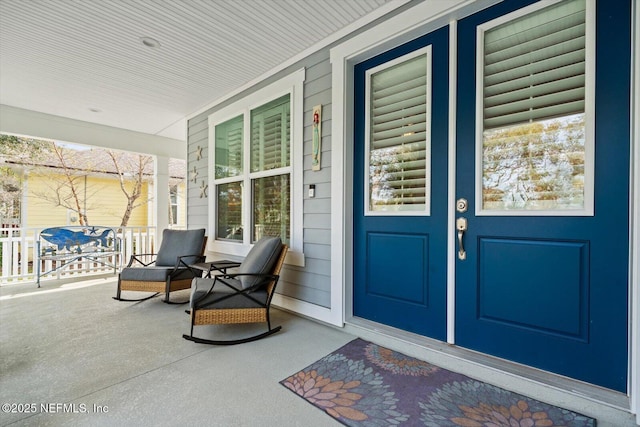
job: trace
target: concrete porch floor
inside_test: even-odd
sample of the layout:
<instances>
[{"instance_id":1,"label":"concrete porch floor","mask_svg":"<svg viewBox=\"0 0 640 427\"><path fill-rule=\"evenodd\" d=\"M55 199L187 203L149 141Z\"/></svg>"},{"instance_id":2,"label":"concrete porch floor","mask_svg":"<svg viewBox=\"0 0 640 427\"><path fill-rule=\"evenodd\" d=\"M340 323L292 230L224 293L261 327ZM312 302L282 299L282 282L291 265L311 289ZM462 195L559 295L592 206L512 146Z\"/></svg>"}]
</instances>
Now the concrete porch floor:
<instances>
[{"instance_id":1,"label":"concrete porch floor","mask_svg":"<svg viewBox=\"0 0 640 427\"><path fill-rule=\"evenodd\" d=\"M116 281L112 276L77 282L44 282L40 290L32 283L0 286L0 404L16 404L21 411L0 413L0 426L159 426L192 425L228 426L329 426L341 424L281 386L280 381L355 338L359 328L337 329L272 308L272 325L282 325L282 331L260 341L236 346L220 347L192 343L183 339L182 334L188 332L189 322L184 305L166 305L158 297L142 303L117 302L111 298L115 293ZM636 425L628 412L566 394L559 400L557 389L545 396L536 390L532 397L596 417L600 427ZM198 327L195 334L207 338L228 334L233 337L246 331L246 326ZM188 299L188 290L172 294L172 299ZM377 343L402 351L393 341L385 342L380 338ZM34 413L25 413L25 409L35 409ZM496 384L508 389L510 384Z\"/></svg>"}]
</instances>

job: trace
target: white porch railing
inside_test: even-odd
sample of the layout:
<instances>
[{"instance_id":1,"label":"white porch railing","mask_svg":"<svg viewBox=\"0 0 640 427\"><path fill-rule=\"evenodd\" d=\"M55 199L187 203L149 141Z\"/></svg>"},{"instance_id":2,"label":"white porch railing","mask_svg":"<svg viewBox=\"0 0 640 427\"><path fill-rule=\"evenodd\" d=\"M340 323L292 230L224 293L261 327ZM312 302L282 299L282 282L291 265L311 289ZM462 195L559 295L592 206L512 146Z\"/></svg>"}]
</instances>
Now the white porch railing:
<instances>
[{"instance_id":1,"label":"white porch railing","mask_svg":"<svg viewBox=\"0 0 640 427\"><path fill-rule=\"evenodd\" d=\"M42 262L41 271L47 271L51 270L50 260L39 260L36 243L40 233L44 228L0 228L0 284L28 282L37 282L37 262ZM120 248L119 255L115 261L120 270L133 253L154 253L156 238L156 227L116 227L115 229L120 240ZM96 262L79 259L62 268L41 277L41 281L89 275L113 273L113 267L109 267Z\"/></svg>"}]
</instances>

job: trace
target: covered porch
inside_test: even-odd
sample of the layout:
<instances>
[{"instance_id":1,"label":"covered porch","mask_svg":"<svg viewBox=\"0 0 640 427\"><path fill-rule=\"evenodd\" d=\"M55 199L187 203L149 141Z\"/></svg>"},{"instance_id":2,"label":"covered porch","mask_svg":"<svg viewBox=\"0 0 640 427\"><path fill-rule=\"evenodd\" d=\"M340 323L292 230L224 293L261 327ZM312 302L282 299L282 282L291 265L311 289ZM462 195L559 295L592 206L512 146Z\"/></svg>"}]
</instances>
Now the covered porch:
<instances>
[{"instance_id":1,"label":"covered porch","mask_svg":"<svg viewBox=\"0 0 640 427\"><path fill-rule=\"evenodd\" d=\"M456 258L456 218L455 171L456 150L474 137L456 139L455 131L475 127L453 122L459 99L467 103L468 117L473 117L473 90L454 92L458 85L475 79L455 73L459 57L468 60L460 71L472 70L474 43L458 42L458 22L496 8L554 5L556 0L506 2L491 0L426 2L422 0L295 1L287 2L256 1L253 8L242 2L165 2L166 9L149 0L132 0L119 3L51 1L49 14L31 8L34 3L9 0L2 5L2 95L0 99L0 132L59 140L150 154L156 157L156 206L167 206L166 188L169 158L186 158L189 172L187 228L208 228L208 259L244 256L256 235L249 231L252 180L269 178L268 169L245 174L244 181L217 176L215 129L244 111L246 131L254 109L256 117L286 92L291 102L291 163L277 170L289 176L292 254L274 302L276 320L284 331L259 342L228 348L206 347L181 340L189 322L182 306L168 307L157 299L134 305L113 301L115 277L52 281L36 292L34 281L0 287L1 380L3 403L24 395L30 402L85 405L95 413L2 414L2 424L27 425L171 425L183 421L219 425L330 425L332 420L280 387L277 382L358 336L447 368L597 418L599 426L632 426L640 421L640 216L640 84L639 30L640 7L629 0L628 70L618 70L630 83L623 95L630 114L620 119L625 132L623 194L616 198L625 222L617 232L624 234L618 294L624 302L612 310L625 319L614 331L627 336L621 351L626 362L610 364L627 373L615 391L462 346L456 313L472 313L477 300L469 298L470 311L456 305L456 275L463 270ZM374 57L436 31L443 55L434 61L440 69L438 88L450 87L450 93L440 93L440 127L448 132L434 165L441 165L441 194L446 211L439 230L443 259L436 269L443 275L438 316L442 332L434 337L372 320L374 315L354 313L355 276L365 269L354 260L354 226L355 208L354 189L365 173L354 170L354 140L354 67ZM245 187L243 222L222 224L217 219L224 187ZM577 304L580 336L568 340L589 342L589 304L588 282L579 282L581 291ZM155 214L157 231L168 227L168 210L159 208ZM316 110L322 112L322 146L315 145ZM606 186L594 198L602 204L595 213L609 212L604 201L611 194ZM572 357L538 347L539 351L572 363ZM576 258L585 266L589 255L587 243ZM614 102L599 107L600 112L618 111ZM379 256L384 260L388 249L381 238ZM589 20L597 2L586 0ZM316 170L316 149L325 154ZM538 320L546 321L545 310L537 310ZM414 230L402 225L400 237ZM609 135L604 135L598 144L609 144ZM234 233L219 232L234 224ZM244 241L231 241L242 233ZM591 76L585 86L595 85Z\"/></svg>"},{"instance_id":2,"label":"covered porch","mask_svg":"<svg viewBox=\"0 0 640 427\"><path fill-rule=\"evenodd\" d=\"M139 304L123 303L112 300L117 281L110 277L76 281L48 282L37 292L34 283L0 287L0 338L1 402L37 403L35 414L22 411L0 413L0 425L72 425L95 426L120 425L156 426L184 425L247 426L322 426L339 424L277 383L298 368L302 368L354 338L350 334L280 311L273 312L273 321L287 331L254 343L238 346L216 347L188 342L181 337L189 328L189 316L184 312L185 306L163 304L159 298Z\"/></svg>"},{"instance_id":3,"label":"covered porch","mask_svg":"<svg viewBox=\"0 0 640 427\"><path fill-rule=\"evenodd\" d=\"M596 418L600 427L634 426L633 416L619 406L621 401L602 402L603 396L589 396L586 388L569 392L518 377L517 372L526 368L514 365L514 373L506 373L481 364L477 356L462 353L454 354L446 345L425 349L405 339L394 338L352 326L338 328L301 317L286 311L273 310L273 323L284 327L281 332L263 340L238 346L211 346L185 341L182 336L189 328L189 316L184 313L184 306L163 304L160 297L140 304L123 303L110 299L115 292L116 281L112 276L78 281L49 281L38 291L32 283L0 287L0 366L2 373L0 401L21 404L37 404L34 412L1 413L1 425L64 425L101 426L114 425L169 426L179 424L223 426L327 426L340 424L278 383L358 336L387 347L489 383ZM212 327L203 334L232 335L239 332L235 326ZM175 296L188 298L188 291L182 291L183 295Z\"/></svg>"}]
</instances>

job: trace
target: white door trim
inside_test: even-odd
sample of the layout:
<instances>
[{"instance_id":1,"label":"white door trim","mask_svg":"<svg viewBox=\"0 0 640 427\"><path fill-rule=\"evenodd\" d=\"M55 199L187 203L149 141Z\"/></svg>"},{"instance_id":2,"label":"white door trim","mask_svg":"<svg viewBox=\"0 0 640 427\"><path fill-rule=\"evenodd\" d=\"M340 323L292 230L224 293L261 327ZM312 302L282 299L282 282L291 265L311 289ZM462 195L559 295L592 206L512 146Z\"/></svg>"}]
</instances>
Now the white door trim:
<instances>
[{"instance_id":1,"label":"white door trim","mask_svg":"<svg viewBox=\"0 0 640 427\"><path fill-rule=\"evenodd\" d=\"M636 422L640 426L640 367L640 317L640 118L640 56L636 53L640 45L640 5L636 2L632 2L632 32L631 49L632 59L631 82L632 86L631 101L631 177L630 230L630 308L630 343L631 351L629 376L630 380L629 393L632 413L636 414Z\"/></svg>"},{"instance_id":2,"label":"white door trim","mask_svg":"<svg viewBox=\"0 0 640 427\"><path fill-rule=\"evenodd\" d=\"M457 20L452 20L449 24L449 95L448 116L449 118L448 127L448 219L447 230L451 230L447 235L447 338L447 343L451 344L455 344L455 282L456 242L454 234L456 214L455 206L456 202L456 129L457 118L456 114L457 108L457 73L450 70L457 70Z\"/></svg>"}]
</instances>

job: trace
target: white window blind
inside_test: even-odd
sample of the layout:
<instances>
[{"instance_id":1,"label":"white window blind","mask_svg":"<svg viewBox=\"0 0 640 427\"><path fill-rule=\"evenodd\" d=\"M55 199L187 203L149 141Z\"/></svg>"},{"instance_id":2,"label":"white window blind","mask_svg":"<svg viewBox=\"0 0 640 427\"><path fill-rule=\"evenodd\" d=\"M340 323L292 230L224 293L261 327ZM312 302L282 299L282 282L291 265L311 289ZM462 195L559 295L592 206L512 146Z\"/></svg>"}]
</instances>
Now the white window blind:
<instances>
[{"instance_id":1,"label":"white window blind","mask_svg":"<svg viewBox=\"0 0 640 427\"><path fill-rule=\"evenodd\" d=\"M519 211L523 214L534 211L557 215L559 211L585 212L586 193L592 194L592 188L585 188L591 181L585 178L593 174L587 161L586 84L588 66L586 52L587 29L585 0L562 1L493 27L484 31L482 40L484 53L482 65L483 98L482 109L482 208L489 211Z\"/></svg>"},{"instance_id":2,"label":"white window blind","mask_svg":"<svg viewBox=\"0 0 640 427\"><path fill-rule=\"evenodd\" d=\"M242 154L243 150L243 117L242 115L215 126L215 179L237 176L242 174L243 166L243 158Z\"/></svg>"},{"instance_id":3,"label":"white window blind","mask_svg":"<svg viewBox=\"0 0 640 427\"><path fill-rule=\"evenodd\" d=\"M428 149L427 98L427 54L422 54L411 59L401 62L378 71L372 70L369 81L369 150L368 154L369 174L369 212L426 212L428 180L427 171Z\"/></svg>"},{"instance_id":4,"label":"white window blind","mask_svg":"<svg viewBox=\"0 0 640 427\"><path fill-rule=\"evenodd\" d=\"M251 118L251 172L269 170L289 166L290 116L290 108L289 95L286 95L252 111Z\"/></svg>"},{"instance_id":5,"label":"white window blind","mask_svg":"<svg viewBox=\"0 0 640 427\"><path fill-rule=\"evenodd\" d=\"M252 241L257 241L263 236L280 236L284 242L289 243L290 235L290 165L290 95L288 94L251 111L251 136L250 141L252 200Z\"/></svg>"},{"instance_id":6,"label":"white window blind","mask_svg":"<svg viewBox=\"0 0 640 427\"><path fill-rule=\"evenodd\" d=\"M556 5L517 19L487 31L484 36L484 128L489 129L585 112L585 0L563 1Z\"/></svg>"}]
</instances>

